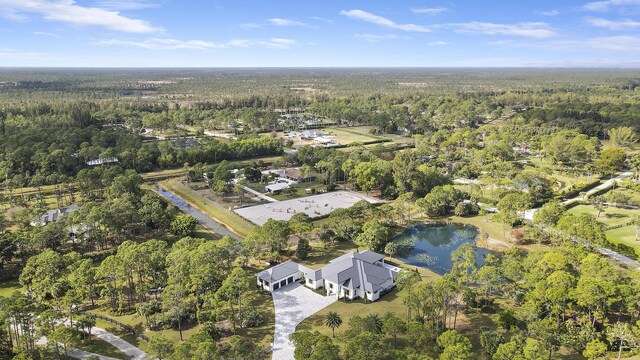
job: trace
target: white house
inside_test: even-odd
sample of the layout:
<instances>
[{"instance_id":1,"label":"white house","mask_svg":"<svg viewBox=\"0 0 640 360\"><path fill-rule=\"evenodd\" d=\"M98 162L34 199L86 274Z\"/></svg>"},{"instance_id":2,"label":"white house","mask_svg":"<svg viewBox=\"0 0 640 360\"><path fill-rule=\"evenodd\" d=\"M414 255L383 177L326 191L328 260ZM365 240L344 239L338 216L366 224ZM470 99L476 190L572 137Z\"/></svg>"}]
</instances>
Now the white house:
<instances>
[{"instance_id":1,"label":"white house","mask_svg":"<svg viewBox=\"0 0 640 360\"><path fill-rule=\"evenodd\" d=\"M280 264L257 274L257 285L268 291L273 291L299 280L303 279L305 286L314 289L325 288L328 295L335 295L339 298L354 299L360 298L371 301L378 300L382 292L391 288L395 285L394 278L401 269L385 263L383 255L368 250L360 252L350 252L335 259L321 269L315 270L291 261Z\"/></svg>"},{"instance_id":2,"label":"white house","mask_svg":"<svg viewBox=\"0 0 640 360\"><path fill-rule=\"evenodd\" d=\"M54 210L50 210L42 214L38 217L33 219L29 225L33 226L39 225L44 226L50 223L55 222L63 218L68 217L71 213L76 211L80 209L80 207L76 205L70 205L70 206L59 209Z\"/></svg>"}]
</instances>

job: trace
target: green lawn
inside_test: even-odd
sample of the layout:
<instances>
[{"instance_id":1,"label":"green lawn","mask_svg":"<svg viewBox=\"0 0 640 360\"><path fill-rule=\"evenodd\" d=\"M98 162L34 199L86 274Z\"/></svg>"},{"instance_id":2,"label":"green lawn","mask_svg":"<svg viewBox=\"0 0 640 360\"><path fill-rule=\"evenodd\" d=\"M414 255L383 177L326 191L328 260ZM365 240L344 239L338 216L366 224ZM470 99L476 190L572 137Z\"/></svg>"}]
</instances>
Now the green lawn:
<instances>
[{"instance_id":1,"label":"green lawn","mask_svg":"<svg viewBox=\"0 0 640 360\"><path fill-rule=\"evenodd\" d=\"M634 248L637 254L640 255L640 241L636 241L636 236L635 227L632 225L620 228L607 231L606 234L608 240L613 243L619 244L623 244Z\"/></svg>"},{"instance_id":2,"label":"green lawn","mask_svg":"<svg viewBox=\"0 0 640 360\"><path fill-rule=\"evenodd\" d=\"M182 184L174 178L173 180L162 181L158 184L164 188L173 192L180 197L186 202L208 215L220 223L224 224L237 234L244 237L250 232L253 227L253 225L229 210L223 209L215 204L211 201L200 196L197 192Z\"/></svg>"},{"instance_id":3,"label":"green lawn","mask_svg":"<svg viewBox=\"0 0 640 360\"><path fill-rule=\"evenodd\" d=\"M8 280L10 281L6 281L0 282L0 296L5 297L10 297L15 291L19 291L23 289L24 288L20 285L18 280Z\"/></svg>"},{"instance_id":4,"label":"green lawn","mask_svg":"<svg viewBox=\"0 0 640 360\"><path fill-rule=\"evenodd\" d=\"M635 210L625 209L613 207L607 207L604 212L601 213L597 220L601 222L607 226L614 226L627 223L632 220L635 215L638 215L639 211ZM597 210L591 205L579 205L570 209L569 211L577 214L586 213L597 217Z\"/></svg>"},{"instance_id":5,"label":"green lawn","mask_svg":"<svg viewBox=\"0 0 640 360\"><path fill-rule=\"evenodd\" d=\"M102 355L118 359L129 359L129 357L117 348L103 340L100 339L93 335L90 336L90 337L74 347L78 349L96 354Z\"/></svg>"}]
</instances>

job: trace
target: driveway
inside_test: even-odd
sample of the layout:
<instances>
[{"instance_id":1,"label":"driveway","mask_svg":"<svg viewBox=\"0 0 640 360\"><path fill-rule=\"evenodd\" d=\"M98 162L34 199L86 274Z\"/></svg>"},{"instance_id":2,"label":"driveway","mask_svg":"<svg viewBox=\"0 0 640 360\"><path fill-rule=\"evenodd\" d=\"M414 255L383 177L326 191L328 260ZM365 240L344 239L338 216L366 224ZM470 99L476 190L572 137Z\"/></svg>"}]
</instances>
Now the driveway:
<instances>
[{"instance_id":1,"label":"driveway","mask_svg":"<svg viewBox=\"0 0 640 360\"><path fill-rule=\"evenodd\" d=\"M272 293L275 309L275 329L272 360L290 360L294 359L294 346L288 337L294 332L297 325L305 319L338 300L336 296L326 296L320 295L298 283L294 283L277 290Z\"/></svg>"}]
</instances>

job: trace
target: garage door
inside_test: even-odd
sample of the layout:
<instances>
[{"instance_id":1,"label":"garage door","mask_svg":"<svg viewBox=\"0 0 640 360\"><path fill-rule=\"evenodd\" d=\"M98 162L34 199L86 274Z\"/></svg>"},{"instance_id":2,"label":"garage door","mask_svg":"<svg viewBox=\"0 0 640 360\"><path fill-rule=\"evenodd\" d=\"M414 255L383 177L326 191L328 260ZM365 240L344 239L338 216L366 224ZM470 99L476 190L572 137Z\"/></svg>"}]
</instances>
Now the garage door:
<instances>
[{"instance_id":1,"label":"garage door","mask_svg":"<svg viewBox=\"0 0 640 360\"><path fill-rule=\"evenodd\" d=\"M279 283L275 283L273 287L273 290L276 290L280 288L280 284Z\"/></svg>"},{"instance_id":2,"label":"garage door","mask_svg":"<svg viewBox=\"0 0 640 360\"><path fill-rule=\"evenodd\" d=\"M294 276L290 277L287 279L287 284L288 284L292 283L294 278L292 277Z\"/></svg>"}]
</instances>

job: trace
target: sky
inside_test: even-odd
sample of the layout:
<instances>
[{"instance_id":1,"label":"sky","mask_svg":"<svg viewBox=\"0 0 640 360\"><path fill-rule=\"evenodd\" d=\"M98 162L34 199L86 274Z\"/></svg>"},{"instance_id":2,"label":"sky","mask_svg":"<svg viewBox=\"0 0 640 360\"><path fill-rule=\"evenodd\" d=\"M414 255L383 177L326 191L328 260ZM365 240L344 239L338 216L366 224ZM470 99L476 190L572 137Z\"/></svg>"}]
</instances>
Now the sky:
<instances>
[{"instance_id":1,"label":"sky","mask_svg":"<svg viewBox=\"0 0 640 360\"><path fill-rule=\"evenodd\" d=\"M0 66L43 67L624 67L629 68L640 67L640 0L508 0L386 0L355 1L347 0L0 0Z\"/></svg>"}]
</instances>

